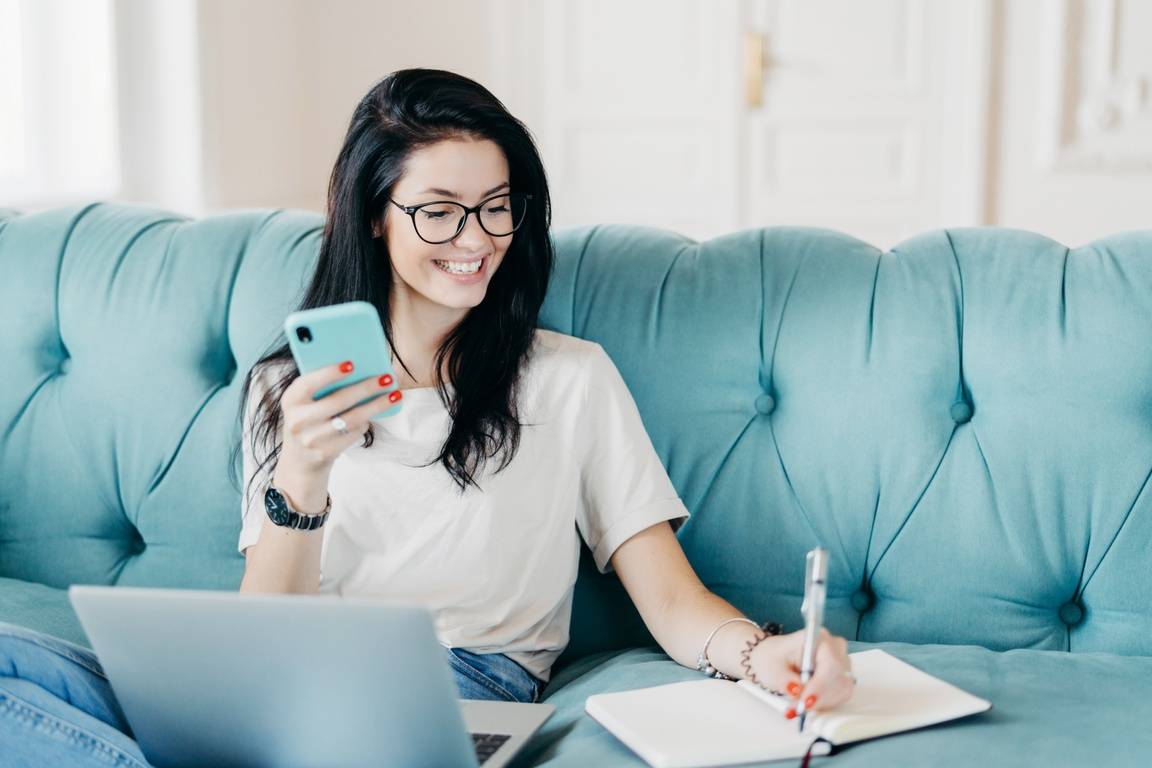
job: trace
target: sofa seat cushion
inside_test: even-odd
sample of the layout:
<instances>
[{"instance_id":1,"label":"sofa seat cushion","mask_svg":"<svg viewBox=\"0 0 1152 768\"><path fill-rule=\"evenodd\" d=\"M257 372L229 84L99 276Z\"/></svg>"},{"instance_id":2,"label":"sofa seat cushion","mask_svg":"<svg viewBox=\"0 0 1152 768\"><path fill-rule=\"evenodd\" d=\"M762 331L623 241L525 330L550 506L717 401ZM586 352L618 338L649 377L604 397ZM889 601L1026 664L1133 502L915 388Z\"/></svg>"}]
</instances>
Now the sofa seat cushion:
<instances>
[{"instance_id":1,"label":"sofa seat cushion","mask_svg":"<svg viewBox=\"0 0 1152 768\"><path fill-rule=\"evenodd\" d=\"M1152 657L1023 650L997 652L978 647L853 642L850 651L880 648L927 672L993 702L992 711L951 723L843 747L829 765L838 767L890 765L1099 765L1104 755L1108 765L1145 766L1152 751L1152 731L1146 726L1152 714ZM560 672L550 683L542 699L558 708L527 748L523 764L557 766L643 766L644 762L583 711L588 695L702 678L699 673L676 664L653 647L585 657Z\"/></svg>"},{"instance_id":2,"label":"sofa seat cushion","mask_svg":"<svg viewBox=\"0 0 1152 768\"><path fill-rule=\"evenodd\" d=\"M0 605L3 609L0 613L0 621L14 624L56 636L87 647L91 647L72 608L65 590L11 578L0 578Z\"/></svg>"}]
</instances>

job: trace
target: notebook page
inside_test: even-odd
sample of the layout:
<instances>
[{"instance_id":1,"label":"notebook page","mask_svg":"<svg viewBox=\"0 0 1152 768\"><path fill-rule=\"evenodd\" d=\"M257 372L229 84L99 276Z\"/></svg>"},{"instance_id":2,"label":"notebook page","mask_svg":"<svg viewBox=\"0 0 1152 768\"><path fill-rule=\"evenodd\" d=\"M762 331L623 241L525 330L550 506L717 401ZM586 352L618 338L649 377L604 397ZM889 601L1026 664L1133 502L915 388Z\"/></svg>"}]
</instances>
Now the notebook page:
<instances>
[{"instance_id":1,"label":"notebook page","mask_svg":"<svg viewBox=\"0 0 1152 768\"><path fill-rule=\"evenodd\" d=\"M649 764L657 768L693 768L798 758L802 756L814 738L814 731L798 734L794 721L788 721L741 691L730 681L705 679L589 696L586 702L586 711ZM812 754L828 754L828 746L820 741Z\"/></svg>"},{"instance_id":2,"label":"notebook page","mask_svg":"<svg viewBox=\"0 0 1152 768\"><path fill-rule=\"evenodd\" d=\"M834 744L844 744L936 724L985 711L991 708L990 703L923 672L879 649L850 654L857 686L851 699L834 710L812 717L813 730ZM739 681L739 687L775 709L779 710L784 700L770 694L747 681Z\"/></svg>"}]
</instances>

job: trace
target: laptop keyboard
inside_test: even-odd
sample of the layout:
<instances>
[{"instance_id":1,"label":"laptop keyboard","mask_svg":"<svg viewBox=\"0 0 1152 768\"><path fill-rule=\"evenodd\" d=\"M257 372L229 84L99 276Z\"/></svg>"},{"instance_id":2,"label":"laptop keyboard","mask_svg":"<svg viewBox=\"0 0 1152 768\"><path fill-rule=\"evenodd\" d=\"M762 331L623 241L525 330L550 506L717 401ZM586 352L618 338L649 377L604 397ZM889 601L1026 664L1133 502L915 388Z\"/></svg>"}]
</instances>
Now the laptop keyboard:
<instances>
[{"instance_id":1,"label":"laptop keyboard","mask_svg":"<svg viewBox=\"0 0 1152 768\"><path fill-rule=\"evenodd\" d=\"M480 764L484 764L488 758L492 756L510 737L509 735L499 734L472 733L471 735L478 760Z\"/></svg>"}]
</instances>

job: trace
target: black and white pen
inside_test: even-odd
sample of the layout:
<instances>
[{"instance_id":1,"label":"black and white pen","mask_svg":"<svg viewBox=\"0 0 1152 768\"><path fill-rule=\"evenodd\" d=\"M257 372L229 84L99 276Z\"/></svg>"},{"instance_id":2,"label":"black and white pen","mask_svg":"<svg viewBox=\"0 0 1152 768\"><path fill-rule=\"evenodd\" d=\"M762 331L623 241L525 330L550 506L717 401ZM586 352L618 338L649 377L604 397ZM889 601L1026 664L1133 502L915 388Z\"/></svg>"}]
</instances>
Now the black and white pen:
<instances>
[{"instance_id":1,"label":"black and white pen","mask_svg":"<svg viewBox=\"0 0 1152 768\"><path fill-rule=\"evenodd\" d=\"M823 624L826 593L827 565L827 550L819 547L808 552L806 560L804 600L801 608L805 621L804 638L801 661L800 682L802 686L806 686L815 671L815 659ZM806 715L805 701L801 699L798 703L797 710L799 730L803 731Z\"/></svg>"}]
</instances>

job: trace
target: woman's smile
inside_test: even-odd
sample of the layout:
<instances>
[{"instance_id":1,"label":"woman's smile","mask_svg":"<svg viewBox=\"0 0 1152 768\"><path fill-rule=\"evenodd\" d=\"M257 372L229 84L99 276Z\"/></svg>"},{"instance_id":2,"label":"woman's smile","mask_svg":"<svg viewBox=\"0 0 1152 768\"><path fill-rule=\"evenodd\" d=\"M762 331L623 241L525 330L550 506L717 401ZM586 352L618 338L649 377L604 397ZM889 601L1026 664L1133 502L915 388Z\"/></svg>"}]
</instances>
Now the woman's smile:
<instances>
[{"instance_id":1,"label":"woman's smile","mask_svg":"<svg viewBox=\"0 0 1152 768\"><path fill-rule=\"evenodd\" d=\"M439 271L458 283L469 284L478 282L486 278L485 268L488 257L483 257L479 259L459 260L447 260L433 259L432 263Z\"/></svg>"}]
</instances>

